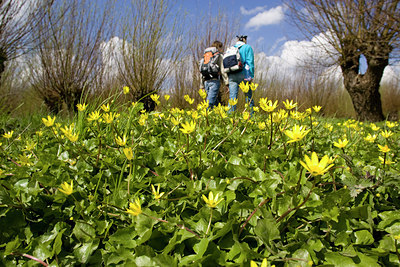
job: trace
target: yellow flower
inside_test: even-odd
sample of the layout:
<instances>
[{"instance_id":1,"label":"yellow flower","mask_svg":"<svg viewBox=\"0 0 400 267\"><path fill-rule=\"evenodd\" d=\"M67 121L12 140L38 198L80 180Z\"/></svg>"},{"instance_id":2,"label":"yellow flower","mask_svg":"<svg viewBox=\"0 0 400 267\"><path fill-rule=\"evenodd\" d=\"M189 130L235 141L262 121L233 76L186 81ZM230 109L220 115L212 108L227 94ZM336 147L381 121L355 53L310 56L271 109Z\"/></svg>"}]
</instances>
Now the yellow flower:
<instances>
[{"instance_id":1,"label":"yellow flower","mask_svg":"<svg viewBox=\"0 0 400 267\"><path fill-rule=\"evenodd\" d=\"M207 96L207 92L203 89L199 89L199 94L202 99L205 99Z\"/></svg>"},{"instance_id":2,"label":"yellow flower","mask_svg":"<svg viewBox=\"0 0 400 267\"><path fill-rule=\"evenodd\" d=\"M12 136L14 132L13 130L11 131L10 131L6 133L3 134L3 137L7 138L5 139L10 139Z\"/></svg>"},{"instance_id":3,"label":"yellow flower","mask_svg":"<svg viewBox=\"0 0 400 267\"><path fill-rule=\"evenodd\" d=\"M167 101L170 99L170 95L164 95L164 99Z\"/></svg>"},{"instance_id":4,"label":"yellow flower","mask_svg":"<svg viewBox=\"0 0 400 267\"><path fill-rule=\"evenodd\" d=\"M78 109L78 111L84 111L86 109L87 105L88 104L82 103L84 104L80 104L80 103L76 105Z\"/></svg>"},{"instance_id":5,"label":"yellow flower","mask_svg":"<svg viewBox=\"0 0 400 267\"><path fill-rule=\"evenodd\" d=\"M27 166L31 166L32 164L31 160L30 160L32 156L32 154L27 154L29 155L23 154L22 154L18 156L19 160L17 161L20 165Z\"/></svg>"},{"instance_id":6,"label":"yellow flower","mask_svg":"<svg viewBox=\"0 0 400 267\"><path fill-rule=\"evenodd\" d=\"M118 136L116 139L116 143L120 146L125 146L126 144L127 139L126 141L126 135L122 135L124 136L122 138Z\"/></svg>"},{"instance_id":7,"label":"yellow flower","mask_svg":"<svg viewBox=\"0 0 400 267\"><path fill-rule=\"evenodd\" d=\"M363 139L368 142L373 143L377 137L374 133L374 135L368 134L368 136Z\"/></svg>"},{"instance_id":8,"label":"yellow flower","mask_svg":"<svg viewBox=\"0 0 400 267\"><path fill-rule=\"evenodd\" d=\"M267 264L267 260L268 259L264 258L260 266L261 267L265 267L269 266ZM258 266L257 263L252 260L250 262L250 267L256 267Z\"/></svg>"},{"instance_id":9,"label":"yellow flower","mask_svg":"<svg viewBox=\"0 0 400 267\"><path fill-rule=\"evenodd\" d=\"M130 89L128 86L124 86L123 89L123 94L125 94L125 95L129 93Z\"/></svg>"},{"instance_id":10,"label":"yellow flower","mask_svg":"<svg viewBox=\"0 0 400 267\"><path fill-rule=\"evenodd\" d=\"M392 136L393 134L393 132L386 130L385 131L381 131L381 135L385 138L388 138Z\"/></svg>"},{"instance_id":11,"label":"yellow flower","mask_svg":"<svg viewBox=\"0 0 400 267\"><path fill-rule=\"evenodd\" d=\"M107 113L103 114L103 118L106 123L109 124L113 122L115 117L116 117L116 113L110 112L111 113Z\"/></svg>"},{"instance_id":12,"label":"yellow flower","mask_svg":"<svg viewBox=\"0 0 400 267\"><path fill-rule=\"evenodd\" d=\"M378 144L379 150L384 153L388 153L390 150L390 149L387 145L383 146L382 146Z\"/></svg>"},{"instance_id":13,"label":"yellow flower","mask_svg":"<svg viewBox=\"0 0 400 267\"><path fill-rule=\"evenodd\" d=\"M123 152L128 160L132 160L133 158L133 151L131 147L127 147L123 149Z\"/></svg>"},{"instance_id":14,"label":"yellow flower","mask_svg":"<svg viewBox=\"0 0 400 267\"><path fill-rule=\"evenodd\" d=\"M239 84L239 88L245 93L248 93L249 89L251 88L249 88L249 84L248 82L244 83L243 81Z\"/></svg>"},{"instance_id":15,"label":"yellow flower","mask_svg":"<svg viewBox=\"0 0 400 267\"><path fill-rule=\"evenodd\" d=\"M293 103L293 100L290 100L290 102L287 98L285 102L284 100L283 103L286 109L289 110L290 110L296 107L297 105L297 103Z\"/></svg>"},{"instance_id":16,"label":"yellow flower","mask_svg":"<svg viewBox=\"0 0 400 267\"><path fill-rule=\"evenodd\" d=\"M250 117L250 113L246 111L244 111L243 114L243 118L244 120L248 120Z\"/></svg>"},{"instance_id":17,"label":"yellow flower","mask_svg":"<svg viewBox=\"0 0 400 267\"><path fill-rule=\"evenodd\" d=\"M148 118L148 114L146 113L144 113L140 115L138 123L142 126L144 126Z\"/></svg>"},{"instance_id":18,"label":"yellow flower","mask_svg":"<svg viewBox=\"0 0 400 267\"><path fill-rule=\"evenodd\" d=\"M312 107L314 111L318 113L321 109L323 107L321 106L314 106Z\"/></svg>"},{"instance_id":19,"label":"yellow flower","mask_svg":"<svg viewBox=\"0 0 400 267\"><path fill-rule=\"evenodd\" d=\"M213 208L217 206L223 199L218 200L219 198L219 193L214 197L212 191L210 191L208 197L208 198L204 195L202 195L203 200L205 201L208 207Z\"/></svg>"},{"instance_id":20,"label":"yellow flower","mask_svg":"<svg viewBox=\"0 0 400 267\"><path fill-rule=\"evenodd\" d=\"M306 155L305 156L305 162L301 161L300 160L300 164L310 172L310 174L314 176L321 175L328 171L334 164L332 164L328 165L331 161L327 155L325 155L319 162L317 154L314 152L312 152L311 159Z\"/></svg>"},{"instance_id":21,"label":"yellow flower","mask_svg":"<svg viewBox=\"0 0 400 267\"><path fill-rule=\"evenodd\" d=\"M48 116L46 120L46 118L42 118L42 122L46 125L44 126L50 127L54 125L54 122L56 118L54 115L54 118L51 118L51 116Z\"/></svg>"},{"instance_id":22,"label":"yellow flower","mask_svg":"<svg viewBox=\"0 0 400 267\"><path fill-rule=\"evenodd\" d=\"M66 137L73 143L77 141L79 137L79 133L75 133L73 134L66 134Z\"/></svg>"},{"instance_id":23,"label":"yellow flower","mask_svg":"<svg viewBox=\"0 0 400 267\"><path fill-rule=\"evenodd\" d=\"M139 198L136 198L134 203L129 203L129 209L126 209L126 212L134 216L137 216L142 213L141 205L140 202Z\"/></svg>"},{"instance_id":24,"label":"yellow flower","mask_svg":"<svg viewBox=\"0 0 400 267\"><path fill-rule=\"evenodd\" d=\"M155 199L157 200L161 198L164 194L164 192L160 193L159 192L160 188L159 184L157 187L157 191L154 186L155 185L151 185L152 191L153 194Z\"/></svg>"},{"instance_id":25,"label":"yellow flower","mask_svg":"<svg viewBox=\"0 0 400 267\"><path fill-rule=\"evenodd\" d=\"M266 123L264 122L260 122L258 123L258 127L260 130L264 130L266 127Z\"/></svg>"},{"instance_id":26,"label":"yellow flower","mask_svg":"<svg viewBox=\"0 0 400 267\"><path fill-rule=\"evenodd\" d=\"M254 106L253 109L254 112L259 112L259 107Z\"/></svg>"},{"instance_id":27,"label":"yellow flower","mask_svg":"<svg viewBox=\"0 0 400 267\"><path fill-rule=\"evenodd\" d=\"M101 107L101 109L105 112L109 112L110 111L110 107L108 103L105 105L104 103Z\"/></svg>"},{"instance_id":28,"label":"yellow flower","mask_svg":"<svg viewBox=\"0 0 400 267\"><path fill-rule=\"evenodd\" d=\"M189 104L193 104L194 103L194 99L191 99L189 95L184 95L185 102L186 100Z\"/></svg>"},{"instance_id":29,"label":"yellow flower","mask_svg":"<svg viewBox=\"0 0 400 267\"><path fill-rule=\"evenodd\" d=\"M88 116L88 121L97 121L100 117L100 111L95 111L91 112Z\"/></svg>"},{"instance_id":30,"label":"yellow flower","mask_svg":"<svg viewBox=\"0 0 400 267\"><path fill-rule=\"evenodd\" d=\"M73 193L73 182L72 179L70 184L69 184L66 182L64 182L58 190L63 193L67 195L69 195Z\"/></svg>"},{"instance_id":31,"label":"yellow flower","mask_svg":"<svg viewBox=\"0 0 400 267\"><path fill-rule=\"evenodd\" d=\"M176 117L178 118L173 117L172 116L171 121L174 125L175 126L180 124L181 117Z\"/></svg>"},{"instance_id":32,"label":"yellow flower","mask_svg":"<svg viewBox=\"0 0 400 267\"><path fill-rule=\"evenodd\" d=\"M221 105L221 104L217 104L219 105L214 109L217 114L219 114L222 119L226 118L227 116L227 114L225 110L224 106Z\"/></svg>"},{"instance_id":33,"label":"yellow flower","mask_svg":"<svg viewBox=\"0 0 400 267\"><path fill-rule=\"evenodd\" d=\"M236 98L232 99L229 99L229 104L230 106L234 106L238 103L238 99Z\"/></svg>"},{"instance_id":34,"label":"yellow flower","mask_svg":"<svg viewBox=\"0 0 400 267\"><path fill-rule=\"evenodd\" d=\"M292 140L290 140L286 143L290 143L299 141L303 139L310 131L310 130L311 129L307 130L302 126L294 125L291 131L289 130L285 130L284 133Z\"/></svg>"},{"instance_id":35,"label":"yellow flower","mask_svg":"<svg viewBox=\"0 0 400 267\"><path fill-rule=\"evenodd\" d=\"M380 127L376 126L375 124L371 123L370 126L373 131L377 131L380 130Z\"/></svg>"},{"instance_id":36,"label":"yellow flower","mask_svg":"<svg viewBox=\"0 0 400 267\"><path fill-rule=\"evenodd\" d=\"M347 138L342 139L344 140L339 139L338 142L334 142L334 146L339 148L343 148L346 147L349 142L347 139Z\"/></svg>"},{"instance_id":37,"label":"yellow flower","mask_svg":"<svg viewBox=\"0 0 400 267\"><path fill-rule=\"evenodd\" d=\"M305 113L300 112L296 111L292 111L294 112L290 112L292 113L290 114L293 119L301 121L304 119L307 114Z\"/></svg>"},{"instance_id":38,"label":"yellow flower","mask_svg":"<svg viewBox=\"0 0 400 267\"><path fill-rule=\"evenodd\" d=\"M197 111L193 111L191 115L194 120L196 120L200 118L200 116L198 112Z\"/></svg>"},{"instance_id":39,"label":"yellow flower","mask_svg":"<svg viewBox=\"0 0 400 267\"><path fill-rule=\"evenodd\" d=\"M198 105L198 109L205 110L209 107L209 102L208 100L204 100Z\"/></svg>"},{"instance_id":40,"label":"yellow flower","mask_svg":"<svg viewBox=\"0 0 400 267\"><path fill-rule=\"evenodd\" d=\"M283 109L281 109L277 112L273 112L272 114L272 118L273 122L278 123L282 121L282 120L288 116L288 113Z\"/></svg>"},{"instance_id":41,"label":"yellow flower","mask_svg":"<svg viewBox=\"0 0 400 267\"><path fill-rule=\"evenodd\" d=\"M386 159L380 156L378 157L382 164L389 165L390 165L394 162L389 159L388 158Z\"/></svg>"},{"instance_id":42,"label":"yellow flower","mask_svg":"<svg viewBox=\"0 0 400 267\"><path fill-rule=\"evenodd\" d=\"M250 89L253 91L255 91L257 88L259 84L253 83L254 82L250 83Z\"/></svg>"},{"instance_id":43,"label":"yellow flower","mask_svg":"<svg viewBox=\"0 0 400 267\"><path fill-rule=\"evenodd\" d=\"M324 127L331 132L333 130L333 126L331 124L327 123L325 123Z\"/></svg>"},{"instance_id":44,"label":"yellow flower","mask_svg":"<svg viewBox=\"0 0 400 267\"><path fill-rule=\"evenodd\" d=\"M386 121L386 126L390 128L392 128L398 126L398 123L396 122Z\"/></svg>"},{"instance_id":45,"label":"yellow flower","mask_svg":"<svg viewBox=\"0 0 400 267\"><path fill-rule=\"evenodd\" d=\"M268 102L266 98L265 99L261 98L263 99L260 99L260 106L264 111L269 112L273 112L277 106L278 102L278 100L276 100L273 104L272 100L268 100Z\"/></svg>"},{"instance_id":46,"label":"yellow flower","mask_svg":"<svg viewBox=\"0 0 400 267\"><path fill-rule=\"evenodd\" d=\"M159 101L159 97L161 97L157 94L153 94L149 96L151 97L150 98L158 105L162 102Z\"/></svg>"},{"instance_id":47,"label":"yellow flower","mask_svg":"<svg viewBox=\"0 0 400 267\"><path fill-rule=\"evenodd\" d=\"M191 121L190 124L187 120L186 122L181 124L182 128L179 129L185 134L189 134L193 132L195 130L195 126L196 126L195 122Z\"/></svg>"}]
</instances>

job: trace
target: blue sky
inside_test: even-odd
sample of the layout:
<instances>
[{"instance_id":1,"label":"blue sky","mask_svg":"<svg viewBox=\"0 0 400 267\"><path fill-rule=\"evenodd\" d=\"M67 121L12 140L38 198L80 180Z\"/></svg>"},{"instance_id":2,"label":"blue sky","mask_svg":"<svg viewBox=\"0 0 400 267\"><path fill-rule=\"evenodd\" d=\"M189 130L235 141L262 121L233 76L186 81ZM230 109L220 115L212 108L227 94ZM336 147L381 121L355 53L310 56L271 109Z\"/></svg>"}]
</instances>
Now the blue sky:
<instances>
[{"instance_id":1,"label":"blue sky","mask_svg":"<svg viewBox=\"0 0 400 267\"><path fill-rule=\"evenodd\" d=\"M203 12L208 12L208 5L218 6L225 10L229 14L236 16L240 18L240 31L238 34L248 35L248 43L256 47L256 49L270 55L279 53L281 47L285 41L297 38L300 36L294 36L295 31L291 28L293 28L288 22L285 13L286 11L282 1L278 0L216 0L212 1L204 0L183 0L182 3L183 8L194 15L202 12L202 7L204 7Z\"/></svg>"}]
</instances>

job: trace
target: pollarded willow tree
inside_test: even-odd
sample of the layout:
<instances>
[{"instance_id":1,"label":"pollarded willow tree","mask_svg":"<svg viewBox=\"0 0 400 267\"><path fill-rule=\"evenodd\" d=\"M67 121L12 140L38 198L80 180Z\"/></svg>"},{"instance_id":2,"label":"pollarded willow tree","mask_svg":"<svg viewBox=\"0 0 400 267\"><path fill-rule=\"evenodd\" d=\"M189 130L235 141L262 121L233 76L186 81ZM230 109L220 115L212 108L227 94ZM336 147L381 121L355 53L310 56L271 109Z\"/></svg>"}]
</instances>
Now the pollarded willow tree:
<instances>
[{"instance_id":1,"label":"pollarded willow tree","mask_svg":"<svg viewBox=\"0 0 400 267\"><path fill-rule=\"evenodd\" d=\"M5 63L10 60L13 59L22 54L23 51L31 49L35 39L34 30L43 18L48 10L53 4L54 0L0 0L0 78L5 69Z\"/></svg>"},{"instance_id":2,"label":"pollarded willow tree","mask_svg":"<svg viewBox=\"0 0 400 267\"><path fill-rule=\"evenodd\" d=\"M53 113L57 113L64 109L70 112L76 111L76 106L81 99L85 90L92 91L98 87L99 76L103 74L102 54L100 49L102 43L110 37L112 30L114 0L102 1L102 4L87 0L58 0L40 22L37 33L38 49L30 63L32 86L41 97L46 105Z\"/></svg>"},{"instance_id":3,"label":"pollarded willow tree","mask_svg":"<svg viewBox=\"0 0 400 267\"><path fill-rule=\"evenodd\" d=\"M319 34L323 36L320 43L329 56L335 59L335 63L339 65L342 72L345 88L351 97L358 120L382 121L384 117L382 110L381 97L379 90L381 81L385 67L389 65L389 60L393 55L398 47L399 36L398 15L400 11L399 0L342 0L338 1L322 0L288 0L288 5L293 14L299 28L306 36L311 38ZM367 68L365 72L361 72L360 60L363 56L366 60Z\"/></svg>"},{"instance_id":4,"label":"pollarded willow tree","mask_svg":"<svg viewBox=\"0 0 400 267\"><path fill-rule=\"evenodd\" d=\"M174 0L129 0L125 6L127 11L125 19L122 24L122 40L121 56L117 59L120 78L124 84L130 87L130 96L135 101L139 100L143 103L146 110L152 110L156 107L149 95L160 91L167 81L176 63L182 52L180 29L184 25L179 25L179 14L171 14L171 8L174 3Z\"/></svg>"}]
</instances>

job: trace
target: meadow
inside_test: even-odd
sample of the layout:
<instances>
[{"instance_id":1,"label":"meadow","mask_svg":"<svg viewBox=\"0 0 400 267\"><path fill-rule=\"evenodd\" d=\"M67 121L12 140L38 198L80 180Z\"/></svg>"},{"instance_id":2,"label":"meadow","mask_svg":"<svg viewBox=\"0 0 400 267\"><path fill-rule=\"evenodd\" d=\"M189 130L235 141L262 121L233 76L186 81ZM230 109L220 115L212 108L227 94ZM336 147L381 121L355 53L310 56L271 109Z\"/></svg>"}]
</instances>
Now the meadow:
<instances>
[{"instance_id":1,"label":"meadow","mask_svg":"<svg viewBox=\"0 0 400 267\"><path fill-rule=\"evenodd\" d=\"M400 265L399 242L400 238L399 165L398 160L400 131L398 121L386 121L378 123L361 122L351 119L328 118L320 115L330 107L298 103L291 99L258 98L253 115L245 105L237 112L229 113L229 106L221 106L209 111L204 91L197 92L202 101L196 104L190 95L184 96L188 108L182 109L171 106L169 95L150 95L157 106L156 111L146 112L140 102L122 103L117 100L130 90L125 86L119 93L98 104L80 103L77 114L69 117L46 115L26 121L1 120L0 145L0 263L6 266L120 266L396 266ZM256 90L254 85L242 86L242 90Z\"/></svg>"}]
</instances>

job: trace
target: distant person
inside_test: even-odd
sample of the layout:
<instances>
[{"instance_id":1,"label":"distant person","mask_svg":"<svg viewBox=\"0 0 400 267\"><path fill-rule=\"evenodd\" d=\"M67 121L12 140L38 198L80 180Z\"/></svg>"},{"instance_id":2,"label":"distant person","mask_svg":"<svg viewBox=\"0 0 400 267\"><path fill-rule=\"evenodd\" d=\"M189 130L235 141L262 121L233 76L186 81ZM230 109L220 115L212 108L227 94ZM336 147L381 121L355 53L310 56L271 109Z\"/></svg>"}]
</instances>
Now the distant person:
<instances>
[{"instance_id":1,"label":"distant person","mask_svg":"<svg viewBox=\"0 0 400 267\"><path fill-rule=\"evenodd\" d=\"M239 85L242 81L247 82L253 81L254 77L254 54L253 50L251 46L247 44L247 36L242 35L236 36L237 40L236 44L225 52L223 59L224 71L228 73L229 91L229 96L230 100L237 99L238 95ZM254 101L252 98L252 90L249 90L246 94L246 103L250 103L249 104L251 112L253 111ZM236 105L232 105L229 111L236 111Z\"/></svg>"},{"instance_id":2,"label":"distant person","mask_svg":"<svg viewBox=\"0 0 400 267\"><path fill-rule=\"evenodd\" d=\"M211 109L218 104L217 101L219 90L222 82L224 85L228 85L228 78L227 74L223 70L223 59L222 55L223 51L223 46L222 42L218 41L214 41L211 46L205 49L203 57L200 62L201 81L200 88L205 90L207 93L207 99L209 103L209 108Z\"/></svg>"}]
</instances>

